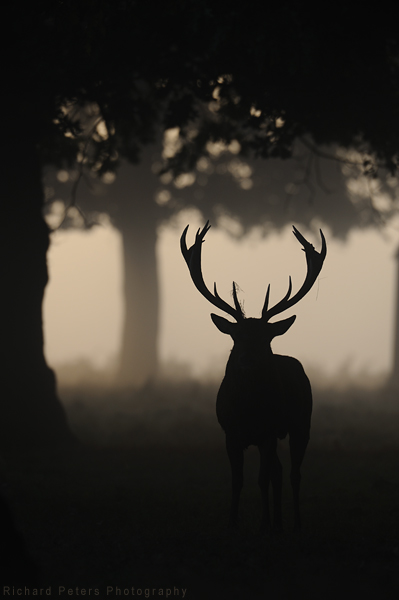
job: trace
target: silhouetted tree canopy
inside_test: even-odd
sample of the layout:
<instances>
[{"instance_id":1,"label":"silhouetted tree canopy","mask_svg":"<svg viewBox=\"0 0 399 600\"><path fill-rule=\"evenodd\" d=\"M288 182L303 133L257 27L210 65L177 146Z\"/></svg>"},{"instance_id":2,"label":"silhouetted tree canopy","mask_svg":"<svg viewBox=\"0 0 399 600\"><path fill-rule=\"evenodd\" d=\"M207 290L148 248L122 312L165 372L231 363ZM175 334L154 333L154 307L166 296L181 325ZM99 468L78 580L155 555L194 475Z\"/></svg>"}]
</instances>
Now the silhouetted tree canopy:
<instances>
[{"instance_id":1,"label":"silhouetted tree canopy","mask_svg":"<svg viewBox=\"0 0 399 600\"><path fill-rule=\"evenodd\" d=\"M295 139L308 136L316 145L336 144L346 147L352 146L369 153L364 169L373 171L379 164L394 172L397 167L398 139L399 46L396 20L383 11L360 11L357 6L338 1L329 8L308 3L255 3L231 2L228 7L222 2L191 0L152 2L122 0L58 1L37 2L15 15L12 22L15 28L10 44L10 55L20 59L10 67L13 79L7 90L19 110L29 111L36 123L43 160L74 158L79 123L72 108L97 104L108 133L93 126L91 163L104 172L116 164L117 154L134 161L138 159L140 146L150 141L158 128L180 127L180 135L186 142L173 162L175 170L192 169L209 140L239 141L243 152L252 152L263 157L289 157ZM193 123L198 125L194 136Z\"/></svg>"}]
</instances>

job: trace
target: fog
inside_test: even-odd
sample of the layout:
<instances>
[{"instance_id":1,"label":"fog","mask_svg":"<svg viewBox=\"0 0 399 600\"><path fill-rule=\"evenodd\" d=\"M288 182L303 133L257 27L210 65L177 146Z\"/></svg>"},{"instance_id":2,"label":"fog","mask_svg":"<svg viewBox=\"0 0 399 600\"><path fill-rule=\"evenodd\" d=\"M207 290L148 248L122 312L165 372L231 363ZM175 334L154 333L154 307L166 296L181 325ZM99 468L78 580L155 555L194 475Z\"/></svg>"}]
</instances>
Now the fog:
<instances>
[{"instance_id":1,"label":"fog","mask_svg":"<svg viewBox=\"0 0 399 600\"><path fill-rule=\"evenodd\" d=\"M251 587L262 587L262 593L274 598L285 580L304 582L304 589L317 591L311 597L323 597L327 581L335 599L343 588L356 590L364 597L375 597L377 590L389 590L397 581L397 535L399 488L397 480L398 406L396 389L380 385L391 369L395 304L397 231L394 225L383 230L352 231L346 243L335 241L325 227L328 251L319 279L306 297L287 314L297 314L297 320L287 334L273 341L273 350L300 358L312 382L314 403L310 441L302 471L301 508L304 532L298 539L292 532L293 514L289 482L290 464L288 439L278 440L278 452L283 468L283 536L259 536L260 507L258 484L259 455L255 446L245 452L245 482L240 508L240 530L233 533L226 529L231 481L223 434L215 415L215 398L232 342L215 328L208 314L214 310L194 287L180 252L179 239L184 226L189 222L188 245L201 223L195 213L184 213L171 225L160 228L157 249L161 304L159 347L162 374L157 383L137 390L117 386L116 369L123 322L121 239L119 232L105 223L87 232L72 230L54 232L48 257L50 277L44 307L46 357L57 373L60 394L71 430L83 446L69 457L62 472L50 462L36 475L34 454L24 472L26 489L35 491L39 500L29 504L22 493L14 502L21 513L36 511L27 540L41 540L41 548L53 547L54 528L63 532L51 565L51 581L65 581L65 573L79 573L84 564L84 580L93 580L100 590L118 573L118 581L131 582L132 570L153 582L156 573L161 581L184 581L193 598L244 598ZM288 275L292 276L294 293L302 284L306 271L305 256L289 227L261 241L256 232L238 243L214 227L208 233L203 248L203 273L209 287L216 280L220 295L229 301L233 279L238 283L247 316L259 316L268 282L271 286L271 303L278 301L287 291ZM198 572L214 585L214 595L200 586ZM43 511L51 507L51 527L42 529ZM319 251L319 232L303 232ZM48 564L46 550L37 553L38 564ZM55 476L56 499L49 481ZM19 470L9 464L9 477Z\"/></svg>"},{"instance_id":2,"label":"fog","mask_svg":"<svg viewBox=\"0 0 399 600\"><path fill-rule=\"evenodd\" d=\"M330 237L328 227L324 228L328 247L327 257L318 280L308 296L286 315L297 314L297 320L287 334L273 342L273 351L296 356L308 370L313 369L333 379L345 373L358 378L386 374L391 370L393 347L393 332L396 274L395 253L399 236L394 224L381 231L370 229L364 231L354 230L344 243ZM53 232L48 258L50 277L44 304L45 351L49 364L65 376L65 366L82 362L104 372L116 365L121 338L123 315L121 244L120 234L108 222L86 232L77 230ZM183 227L189 222L188 243L193 242L196 229L203 224L194 212L186 211L170 225L160 227L157 248L159 271L161 306L161 323L158 345L161 365L171 372L202 378L206 376L221 377L232 342L215 328L209 316L213 309L194 287L180 252L179 240ZM203 249L203 274L209 287L216 280L219 292L225 299L230 300L233 280L237 282L247 316L259 317L267 285L271 283L271 303L284 296L291 274L294 292L301 286L306 270L305 257L289 226L279 235L271 235L262 240L256 231L242 241L236 242L224 232L213 227L208 233ZM321 249L319 233L302 231L316 248Z\"/></svg>"}]
</instances>

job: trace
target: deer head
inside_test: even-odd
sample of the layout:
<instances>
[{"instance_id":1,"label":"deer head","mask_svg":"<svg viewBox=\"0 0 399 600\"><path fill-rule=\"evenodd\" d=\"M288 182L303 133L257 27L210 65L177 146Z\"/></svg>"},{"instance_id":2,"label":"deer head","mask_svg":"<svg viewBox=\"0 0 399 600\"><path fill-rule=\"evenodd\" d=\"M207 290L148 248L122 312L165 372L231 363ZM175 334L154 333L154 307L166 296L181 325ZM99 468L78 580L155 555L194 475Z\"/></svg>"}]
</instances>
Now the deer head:
<instances>
[{"instance_id":1,"label":"deer head","mask_svg":"<svg viewBox=\"0 0 399 600\"><path fill-rule=\"evenodd\" d=\"M202 242L210 227L208 220L203 229L197 232L195 242L191 247L187 249L186 236L189 225L183 231L180 242L183 256L189 269L192 280L199 291L209 302L235 319L235 323L215 314L211 314L212 321L221 332L228 334L232 337L235 343L235 349L245 348L246 363L253 364L259 360L265 353L270 352L270 343L273 338L286 332L296 319L296 315L270 324L270 319L295 305L310 291L320 272L325 258L327 249L325 238L321 230L322 249L320 253L315 250L312 244L307 241L297 229L293 226L293 232L295 236L302 245L305 252L307 265L307 273L304 281L298 292L291 298L292 285L290 276L287 294L272 307L269 308L270 283L268 286L261 318L246 318L237 296L236 285L233 281L233 295L234 307L227 303L219 296L215 282L213 294L207 287L202 276L201 259Z\"/></svg>"}]
</instances>

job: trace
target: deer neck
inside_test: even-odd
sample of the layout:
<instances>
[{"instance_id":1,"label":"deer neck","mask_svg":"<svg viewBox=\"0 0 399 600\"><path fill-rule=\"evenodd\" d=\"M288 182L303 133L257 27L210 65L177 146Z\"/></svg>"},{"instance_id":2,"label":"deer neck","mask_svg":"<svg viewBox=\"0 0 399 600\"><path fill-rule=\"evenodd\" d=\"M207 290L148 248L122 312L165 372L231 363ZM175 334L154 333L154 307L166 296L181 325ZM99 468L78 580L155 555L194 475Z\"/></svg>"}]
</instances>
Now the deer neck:
<instances>
[{"instance_id":1,"label":"deer neck","mask_svg":"<svg viewBox=\"0 0 399 600\"><path fill-rule=\"evenodd\" d=\"M267 371L268 369L272 369L274 364L274 355L270 347L270 346L265 347L260 351L257 349L253 349L247 350L234 346L232 350L227 364L226 373L233 371L242 374L248 374Z\"/></svg>"}]
</instances>

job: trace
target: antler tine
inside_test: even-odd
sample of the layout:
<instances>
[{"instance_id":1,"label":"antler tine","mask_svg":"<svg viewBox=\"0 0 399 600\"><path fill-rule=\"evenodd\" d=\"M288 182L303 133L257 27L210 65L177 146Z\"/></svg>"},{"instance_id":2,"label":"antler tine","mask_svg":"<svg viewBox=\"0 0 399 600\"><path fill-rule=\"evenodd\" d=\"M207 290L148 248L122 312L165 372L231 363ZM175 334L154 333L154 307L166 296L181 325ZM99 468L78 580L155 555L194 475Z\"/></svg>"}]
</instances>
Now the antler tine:
<instances>
[{"instance_id":1,"label":"antler tine","mask_svg":"<svg viewBox=\"0 0 399 600\"><path fill-rule=\"evenodd\" d=\"M274 311L276 310L278 311L273 314L277 314L286 309L280 310L282 311L278 310L280 306L283 306L285 302L289 299L292 289L292 283L291 276L289 276L289 281L288 290L286 294L283 299L278 302L272 309L269 309ZM270 289L270 285L269 283L265 301L265 302L264 306L262 310L262 318L271 318L268 316L269 312L267 308L269 300Z\"/></svg>"},{"instance_id":2,"label":"antler tine","mask_svg":"<svg viewBox=\"0 0 399 600\"><path fill-rule=\"evenodd\" d=\"M266 315L266 314L268 307L270 292L270 284L268 284L266 295L263 308L262 311L262 317L263 319Z\"/></svg>"},{"instance_id":3,"label":"antler tine","mask_svg":"<svg viewBox=\"0 0 399 600\"><path fill-rule=\"evenodd\" d=\"M237 321L243 319L243 313L238 301L234 282L233 285L233 295L236 309L232 307L219 296L216 289L216 282L214 285L214 295L207 287L203 278L201 266L201 251L204 238L207 232L211 227L208 220L202 230L198 229L196 236L194 245L187 249L186 236L189 226L184 229L180 241L181 251L189 269L192 280L194 284L201 294L212 304L218 308L229 314Z\"/></svg>"},{"instance_id":4,"label":"antler tine","mask_svg":"<svg viewBox=\"0 0 399 600\"><path fill-rule=\"evenodd\" d=\"M293 231L294 235L303 246L306 255L307 267L307 274L304 282L299 291L290 299L292 287L291 276L289 280L289 288L287 293L284 298L277 303L273 308L267 309L268 305L270 286L268 288L264 306L262 312L262 318L267 321L274 316L283 312L297 303L309 292L316 280L321 270L327 251L326 241L321 228L320 232L322 243L322 247L320 253L316 251L313 245L307 241L301 233L294 226Z\"/></svg>"}]
</instances>

